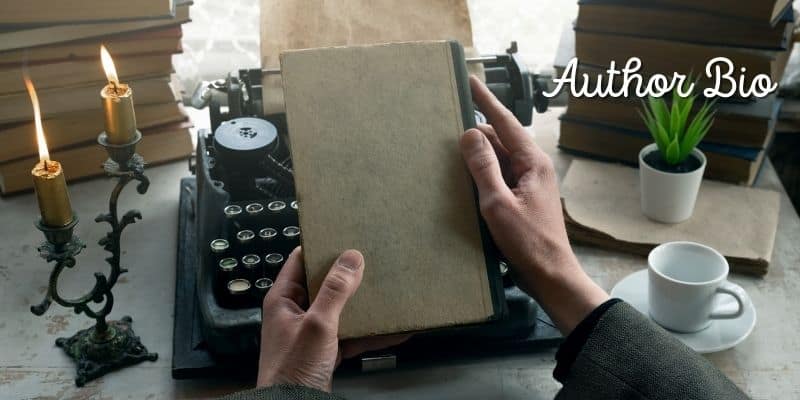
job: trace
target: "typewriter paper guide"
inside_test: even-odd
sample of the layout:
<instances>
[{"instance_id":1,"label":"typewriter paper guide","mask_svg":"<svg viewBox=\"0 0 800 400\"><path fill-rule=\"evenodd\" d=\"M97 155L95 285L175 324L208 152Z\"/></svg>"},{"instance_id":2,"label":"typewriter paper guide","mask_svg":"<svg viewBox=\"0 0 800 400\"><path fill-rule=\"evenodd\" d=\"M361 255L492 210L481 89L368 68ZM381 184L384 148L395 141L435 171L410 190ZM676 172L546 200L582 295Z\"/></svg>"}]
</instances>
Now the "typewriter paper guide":
<instances>
[{"instance_id":1,"label":"typewriter paper guide","mask_svg":"<svg viewBox=\"0 0 800 400\"><path fill-rule=\"evenodd\" d=\"M282 54L281 63L299 210L309 291L313 300L331 264L342 251L354 247L365 255L364 280L342 315L339 336L345 338L421 330L485 321L495 315L471 180L459 152L458 141L464 129L458 84L467 85L465 72L458 80L450 42L441 41L292 51Z\"/></svg>"}]
</instances>

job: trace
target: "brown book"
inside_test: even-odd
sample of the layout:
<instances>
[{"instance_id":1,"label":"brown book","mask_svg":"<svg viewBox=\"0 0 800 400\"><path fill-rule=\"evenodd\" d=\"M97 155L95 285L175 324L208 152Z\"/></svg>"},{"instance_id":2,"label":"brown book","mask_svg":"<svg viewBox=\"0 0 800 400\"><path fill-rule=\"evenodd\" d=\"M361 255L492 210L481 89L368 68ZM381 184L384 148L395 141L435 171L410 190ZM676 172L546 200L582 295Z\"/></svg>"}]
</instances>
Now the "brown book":
<instances>
[{"instance_id":1,"label":"brown book","mask_svg":"<svg viewBox=\"0 0 800 400\"><path fill-rule=\"evenodd\" d=\"M696 0L649 0L645 3L652 6L679 8L744 19L750 19L772 23L776 23L791 4L792 0L704 0L700 1ZM592 0L592 2L600 3L619 2L630 4L642 4L641 0Z\"/></svg>"},{"instance_id":2,"label":"brown book","mask_svg":"<svg viewBox=\"0 0 800 400\"><path fill-rule=\"evenodd\" d=\"M765 98L757 99L750 103L717 103L714 124L703 141L744 147L759 148L763 147L779 108L780 103L774 94ZM637 131L646 131L647 129L640 115L642 105L640 99L628 98L597 98L575 97L570 96L566 113L567 118L617 127ZM699 99L695 108L699 108L701 102Z\"/></svg>"},{"instance_id":3,"label":"brown book","mask_svg":"<svg viewBox=\"0 0 800 400\"><path fill-rule=\"evenodd\" d=\"M102 87L107 81L101 62L97 60L86 60L82 61L70 61L36 65L25 68L16 67L0 68L0 96L10 94L26 92L22 75L26 72L36 86L37 90L62 87L72 87L82 85L93 85ZM140 80L154 77L170 75L173 71L171 54L161 54L136 57L125 57L115 59L115 66L121 80L126 81ZM114 48L109 49L113 52Z\"/></svg>"},{"instance_id":4,"label":"brown book","mask_svg":"<svg viewBox=\"0 0 800 400\"><path fill-rule=\"evenodd\" d=\"M143 156L148 165L152 165L186 158L192 153L192 143L189 131L191 124L183 123L178 123L151 131L143 131L144 137L137 146L137 153ZM51 159L61 162L64 168L65 177L69 181L104 175L102 164L108 157L107 151L95 142L91 142L84 146L60 151L51 152ZM38 156L34 156L0 164L0 193L5 195L17 192L31 190L33 182L30 173L33 166L38 160Z\"/></svg>"},{"instance_id":5,"label":"brown book","mask_svg":"<svg viewBox=\"0 0 800 400\"><path fill-rule=\"evenodd\" d=\"M113 56L115 61L131 56L139 56L153 54L173 54L182 52L181 43L182 31L180 27L171 27L173 28L160 29L94 38L49 45L0 52L0 68L28 66L45 63L51 63L82 60L95 60L99 62L99 46L104 43L109 49L113 49Z\"/></svg>"},{"instance_id":6,"label":"brown book","mask_svg":"<svg viewBox=\"0 0 800 400\"><path fill-rule=\"evenodd\" d=\"M46 89L38 92L39 99L43 117L47 117L68 112L83 110L100 110L101 106L100 91L105 83L101 83L88 86L67 87ZM171 86L168 76L137 81L124 82L132 87L135 105L159 104L178 101L179 99ZM0 124L22 121L30 121L33 117L32 106L27 93L12 94L0 96Z\"/></svg>"},{"instance_id":7,"label":"brown book","mask_svg":"<svg viewBox=\"0 0 800 400\"><path fill-rule=\"evenodd\" d=\"M767 74L775 82L780 81L788 58L788 51L770 51L717 46L637 37L575 31L575 50L580 62L593 66L607 68L613 60L618 68L622 68L629 59L634 56L640 58L642 63L640 73L644 75L665 74L670 77L676 72L684 74L694 73L696 75L705 70L708 62L715 57L726 57L732 61L737 68L746 68L744 75L749 81L759 74ZM700 74L701 81L707 82L711 79Z\"/></svg>"},{"instance_id":8,"label":"brown book","mask_svg":"<svg viewBox=\"0 0 800 400\"><path fill-rule=\"evenodd\" d=\"M50 150L60 150L93 141L104 128L104 119L102 110L98 109L84 110L54 116L43 121L43 127ZM0 126L0 154L0 162L29 157L38 154L38 150L35 138L35 127L33 121ZM171 102L169 103L136 106L135 111L138 129L145 131L152 128L187 120L188 117L181 103Z\"/></svg>"},{"instance_id":9,"label":"brown book","mask_svg":"<svg viewBox=\"0 0 800 400\"><path fill-rule=\"evenodd\" d=\"M0 25L35 24L51 24L85 22L118 21L137 19L170 18L174 16L174 0L90 0L68 1L36 0L13 1L13 6L5 7L0 16Z\"/></svg>"},{"instance_id":10,"label":"brown book","mask_svg":"<svg viewBox=\"0 0 800 400\"><path fill-rule=\"evenodd\" d=\"M332 262L344 249L355 248L363 252L366 262L363 282L340 318L339 337L346 338L411 331L482 322L492 319L501 305L497 299L496 265L487 265L472 184L458 148L458 141L465 128L475 123L462 47L454 42L438 41L292 51L281 54L283 85L298 200L301 205L299 216L310 298L315 298Z\"/></svg>"},{"instance_id":11,"label":"brown book","mask_svg":"<svg viewBox=\"0 0 800 400\"><path fill-rule=\"evenodd\" d=\"M561 149L603 160L619 161L631 165L638 165L638 154L643 147L653 142L647 133L629 132L615 128L594 123L572 120L562 116L559 139L559 145ZM707 158L707 165L704 177L738 184L753 185L764 159L766 151L761 149L753 160L735 156L731 154L707 151L703 152ZM771 142L774 135L774 129L771 129L765 143Z\"/></svg>"},{"instance_id":12,"label":"brown book","mask_svg":"<svg viewBox=\"0 0 800 400\"><path fill-rule=\"evenodd\" d=\"M72 24L48 26L0 32L0 51L4 51L71 41L90 38L95 38L120 33L141 31L151 29L176 26L189 21L189 2L176 6L175 18L124 22L84 24Z\"/></svg>"},{"instance_id":13,"label":"brown book","mask_svg":"<svg viewBox=\"0 0 800 400\"><path fill-rule=\"evenodd\" d=\"M659 39L683 41L715 45L785 50L790 43L787 39L794 25L785 19L773 26L769 21L732 20L726 17L715 14L698 12L690 10L669 8L658 8L648 4L640 4L635 5L611 3L596 3L588 2L580 5L578 18L575 26L576 30Z\"/></svg>"}]
</instances>

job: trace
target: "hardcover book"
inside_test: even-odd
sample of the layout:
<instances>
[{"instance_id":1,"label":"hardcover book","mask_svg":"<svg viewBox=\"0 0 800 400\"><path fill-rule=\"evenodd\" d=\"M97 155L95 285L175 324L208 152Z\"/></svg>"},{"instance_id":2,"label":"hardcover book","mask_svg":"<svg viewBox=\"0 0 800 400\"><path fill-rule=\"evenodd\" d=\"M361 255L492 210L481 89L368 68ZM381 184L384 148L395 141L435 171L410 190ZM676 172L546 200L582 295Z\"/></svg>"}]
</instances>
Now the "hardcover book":
<instances>
[{"instance_id":1,"label":"hardcover book","mask_svg":"<svg viewBox=\"0 0 800 400\"><path fill-rule=\"evenodd\" d=\"M471 179L461 156L458 141L465 129L475 126L475 122L462 46L451 40L289 51L281 55L283 86L294 168L308 288L313 300L334 260L344 250L355 247L365 255L364 280L341 316L340 339L431 329L489 321L502 313L502 289L497 262L480 220Z\"/></svg>"}]
</instances>

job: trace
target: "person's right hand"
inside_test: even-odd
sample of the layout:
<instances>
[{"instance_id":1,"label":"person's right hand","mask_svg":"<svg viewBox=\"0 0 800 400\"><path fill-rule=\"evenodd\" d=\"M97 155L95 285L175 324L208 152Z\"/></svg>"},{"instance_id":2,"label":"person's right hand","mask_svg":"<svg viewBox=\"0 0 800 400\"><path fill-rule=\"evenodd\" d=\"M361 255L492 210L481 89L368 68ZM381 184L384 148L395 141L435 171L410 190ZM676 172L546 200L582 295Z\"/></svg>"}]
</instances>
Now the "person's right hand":
<instances>
[{"instance_id":1,"label":"person's right hand","mask_svg":"<svg viewBox=\"0 0 800 400\"><path fill-rule=\"evenodd\" d=\"M608 295L585 274L570 247L563 217L557 178L551 158L540 149L510 111L501 104L481 81L472 76L470 81L474 102L486 116L490 124L466 131L461 140L462 153L478 189L480 210L497 245L510 262L516 283L542 305L562 332L567 335L589 312L608 299Z\"/></svg>"}]
</instances>

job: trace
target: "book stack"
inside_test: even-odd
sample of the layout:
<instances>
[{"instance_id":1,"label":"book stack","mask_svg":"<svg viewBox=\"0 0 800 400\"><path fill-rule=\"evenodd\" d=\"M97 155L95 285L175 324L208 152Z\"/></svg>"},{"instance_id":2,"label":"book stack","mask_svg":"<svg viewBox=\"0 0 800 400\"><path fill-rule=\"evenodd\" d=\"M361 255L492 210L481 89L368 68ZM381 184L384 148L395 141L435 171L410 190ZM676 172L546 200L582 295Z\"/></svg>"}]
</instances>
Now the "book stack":
<instances>
[{"instance_id":1,"label":"book stack","mask_svg":"<svg viewBox=\"0 0 800 400\"><path fill-rule=\"evenodd\" d=\"M101 165L108 155L96 142L97 135L105 129L100 92L107 81L100 59L100 45L105 45L113 57L120 80L133 88L137 126L144 136L136 149L150 165L187 157L191 152L190 123L180 101L179 91L172 79L172 55L181 52L182 23L189 22L189 0L83 0L67 2L28 0L17 4L0 14L0 144L0 193L8 194L32 189L30 171L38 158L32 107L22 77L27 73L37 90L42 112L43 125L52 158L62 162L68 181L104 174Z\"/></svg>"},{"instance_id":2,"label":"book stack","mask_svg":"<svg viewBox=\"0 0 800 400\"><path fill-rule=\"evenodd\" d=\"M710 0L699 2L688 0L656 0L645 3L632 0L581 0L578 17L573 30L571 26L564 32L555 69L559 74L574 55L580 61L579 74L587 73L591 80L607 70L613 60L620 69L632 57L641 58L641 71L646 83L653 74L663 74L670 80L675 72L693 76L698 80L695 93L717 85L715 79L705 75L708 62L716 57L726 57L734 63L736 80L741 73L747 83L760 74L767 74L775 83L780 81L789 56L794 26L794 15L790 0L741 1L731 0ZM699 147L709 159L705 177L735 183L752 185L766 156L766 149L773 140L780 100L773 94L764 98L737 96L727 99L718 99L716 119L711 130ZM625 98L571 97L562 120L559 144L562 149L598 158L637 164L639 150L653 141L639 114L641 99L633 96ZM731 88L723 86L719 87L723 92ZM598 82L590 82L591 88Z\"/></svg>"}]
</instances>

